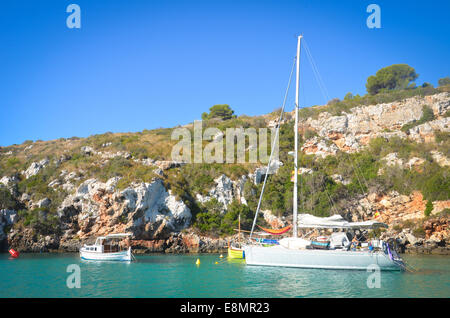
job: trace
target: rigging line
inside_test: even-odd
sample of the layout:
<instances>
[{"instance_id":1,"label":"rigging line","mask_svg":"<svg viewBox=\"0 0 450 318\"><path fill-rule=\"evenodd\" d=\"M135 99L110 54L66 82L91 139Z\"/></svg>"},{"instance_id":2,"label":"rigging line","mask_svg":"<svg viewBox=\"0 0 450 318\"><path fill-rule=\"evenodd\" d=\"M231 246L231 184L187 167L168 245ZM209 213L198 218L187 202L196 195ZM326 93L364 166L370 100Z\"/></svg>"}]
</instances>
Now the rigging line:
<instances>
[{"instance_id":1,"label":"rigging line","mask_svg":"<svg viewBox=\"0 0 450 318\"><path fill-rule=\"evenodd\" d=\"M281 124L281 121L283 117L284 111L289 90L291 84L292 76L293 73L295 68L297 57L297 55L294 59L293 65L290 74L287 87L285 93L283 101L282 108L280 112L280 119L277 125L277 129L276 131L274 140L272 145L271 152L267 166L266 175L265 173L264 181L261 192L257 208L253 222L252 227L250 234L250 238L251 240L252 236L260 208L261 203L265 187L270 170L270 166L275 145L278 137Z\"/></svg>"},{"instance_id":2,"label":"rigging line","mask_svg":"<svg viewBox=\"0 0 450 318\"><path fill-rule=\"evenodd\" d=\"M360 174L366 186L368 192L369 188L367 181L362 172L357 162L356 163L356 167ZM364 194L367 192L363 190L363 194Z\"/></svg>"},{"instance_id":3,"label":"rigging line","mask_svg":"<svg viewBox=\"0 0 450 318\"><path fill-rule=\"evenodd\" d=\"M359 184L362 191L362 194L365 195L365 193L363 185L359 176L359 173L363 179L367 189L369 188L366 180L359 167L355 161L351 158L351 154L348 154L349 160L352 165L353 168ZM356 164L356 168L355 165L355 163Z\"/></svg>"},{"instance_id":4,"label":"rigging line","mask_svg":"<svg viewBox=\"0 0 450 318\"><path fill-rule=\"evenodd\" d=\"M357 170L358 170L362 177L367 188L368 191L369 188L366 178L365 178L363 173L362 172L361 168L359 166L357 161L355 162L356 164Z\"/></svg>"},{"instance_id":5,"label":"rigging line","mask_svg":"<svg viewBox=\"0 0 450 318\"><path fill-rule=\"evenodd\" d=\"M307 45L306 41L304 41L306 52L307 50L307 55L313 70L313 72L320 87L324 96L324 97L328 98L328 101L330 99L327 88L320 74L319 70L315 61L310 50L308 45Z\"/></svg>"},{"instance_id":6,"label":"rigging line","mask_svg":"<svg viewBox=\"0 0 450 318\"><path fill-rule=\"evenodd\" d=\"M324 101L327 102L330 100L330 95L329 97L328 91L324 82L321 76L318 68L307 44L304 40L305 47L307 54L307 56L312 68L314 76L315 76L324 98L328 100Z\"/></svg>"},{"instance_id":7,"label":"rigging line","mask_svg":"<svg viewBox=\"0 0 450 318\"><path fill-rule=\"evenodd\" d=\"M312 67L313 73L315 77L325 101L325 105L330 99L330 98L319 72L313 61L311 60L312 56L311 57L310 52L307 51L307 56L309 59Z\"/></svg>"},{"instance_id":8,"label":"rigging line","mask_svg":"<svg viewBox=\"0 0 450 318\"><path fill-rule=\"evenodd\" d=\"M331 211L334 209L335 214L339 214L339 212L336 207L336 205L334 201L330 195L326 186L324 183L323 188L324 189L330 204L330 217L331 215ZM313 175L314 177L314 174Z\"/></svg>"},{"instance_id":9,"label":"rigging line","mask_svg":"<svg viewBox=\"0 0 450 318\"><path fill-rule=\"evenodd\" d=\"M353 168L357 179L359 184L362 191L362 194L364 194L365 190L364 192L363 186L359 177L357 169L356 169L354 164L353 161L349 155L349 160L352 165Z\"/></svg>"},{"instance_id":10,"label":"rigging line","mask_svg":"<svg viewBox=\"0 0 450 318\"><path fill-rule=\"evenodd\" d=\"M331 215L331 211L334 209L335 214L339 214L338 210L336 208L334 201L330 195L326 187L326 184L324 187L331 206L330 213L330 217Z\"/></svg>"},{"instance_id":11,"label":"rigging line","mask_svg":"<svg viewBox=\"0 0 450 318\"><path fill-rule=\"evenodd\" d=\"M324 82L321 76L316 63L311 53L306 40L303 41L305 47L305 51L307 52L308 61L309 60L312 67L314 76L315 76L322 93L327 99L326 103L330 98ZM356 166L355 168L355 163L351 157L350 155L349 158L353 167L361 189L363 194L365 194L364 188L360 178L359 173L363 179L367 189L369 188L368 185L367 181L364 176L358 164L356 162Z\"/></svg>"},{"instance_id":12,"label":"rigging line","mask_svg":"<svg viewBox=\"0 0 450 318\"><path fill-rule=\"evenodd\" d=\"M327 103L330 99L327 88L319 71L316 63L312 55L306 40L304 42L304 46L307 53L307 56L312 68L313 72L322 94L325 99L325 103ZM330 195L326 187L324 187L327 196L331 206L331 212L334 208L335 213L338 213L334 201ZM361 186L362 187L361 183L358 176L358 180Z\"/></svg>"},{"instance_id":13,"label":"rigging line","mask_svg":"<svg viewBox=\"0 0 450 318\"><path fill-rule=\"evenodd\" d=\"M362 191L362 195L365 196L366 191L364 191L364 189L360 179L358 175L358 169L355 167L353 159L351 158L351 154L348 154L349 160L352 165L356 176L359 184ZM360 170L359 171L359 172L365 183L368 191L369 188L367 182L364 176ZM367 210L365 206L363 204L362 206L366 213L367 211ZM359 168L357 164L356 164L358 168Z\"/></svg>"},{"instance_id":14,"label":"rigging line","mask_svg":"<svg viewBox=\"0 0 450 318\"><path fill-rule=\"evenodd\" d=\"M303 41L305 49L306 54L310 63L315 77L322 94L325 99L326 104L330 99L327 88L319 71L316 63L312 55L306 40ZM361 190L365 193L362 183L358 174L358 170L361 175L367 188L369 188L364 176L360 170L358 166L357 169L352 161L352 165L355 171L355 174L358 180ZM325 186L325 191L330 202L332 211L334 207L335 214L337 211L334 200L333 200ZM351 158L350 156L350 160L353 161Z\"/></svg>"}]
</instances>

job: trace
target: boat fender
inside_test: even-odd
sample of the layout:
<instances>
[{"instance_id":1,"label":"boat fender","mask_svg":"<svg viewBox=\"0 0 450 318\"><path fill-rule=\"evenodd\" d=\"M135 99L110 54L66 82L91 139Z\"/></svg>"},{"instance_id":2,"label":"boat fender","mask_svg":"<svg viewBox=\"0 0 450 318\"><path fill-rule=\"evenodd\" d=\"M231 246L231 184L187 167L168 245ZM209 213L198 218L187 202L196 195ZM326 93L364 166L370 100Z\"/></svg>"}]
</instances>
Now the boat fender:
<instances>
[{"instance_id":1,"label":"boat fender","mask_svg":"<svg viewBox=\"0 0 450 318\"><path fill-rule=\"evenodd\" d=\"M18 258L19 256L19 252L13 249L10 249L9 251L10 255L14 258Z\"/></svg>"}]
</instances>

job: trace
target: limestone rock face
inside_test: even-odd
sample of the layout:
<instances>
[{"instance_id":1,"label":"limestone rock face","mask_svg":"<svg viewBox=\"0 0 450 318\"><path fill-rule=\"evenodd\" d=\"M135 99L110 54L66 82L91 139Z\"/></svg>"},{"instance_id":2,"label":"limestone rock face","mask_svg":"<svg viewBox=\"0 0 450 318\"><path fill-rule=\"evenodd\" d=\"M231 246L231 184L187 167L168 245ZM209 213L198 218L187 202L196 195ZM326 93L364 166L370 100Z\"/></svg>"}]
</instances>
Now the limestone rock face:
<instances>
[{"instance_id":1,"label":"limestone rock face","mask_svg":"<svg viewBox=\"0 0 450 318\"><path fill-rule=\"evenodd\" d=\"M11 187L14 183L18 182L18 178L15 176L10 177L6 176L0 178L0 184L2 184L7 187Z\"/></svg>"},{"instance_id":2,"label":"limestone rock face","mask_svg":"<svg viewBox=\"0 0 450 318\"><path fill-rule=\"evenodd\" d=\"M334 143L328 143L322 138L315 136L315 137L308 139L301 148L302 151L307 154L313 154L321 157L325 157L329 155L335 155L339 149Z\"/></svg>"},{"instance_id":3,"label":"limestone rock face","mask_svg":"<svg viewBox=\"0 0 450 318\"><path fill-rule=\"evenodd\" d=\"M230 178L223 174L214 180L215 184L209 191L207 195L196 194L196 198L199 203L204 203L214 198L224 206L222 212L227 211L228 206L235 200L241 203L246 205L247 201L244 195L244 186L247 181L252 181L250 182L256 183L256 179L255 175L261 171L260 168L256 168L255 173L250 173L250 174L241 176L241 178L235 181L231 180ZM272 165L270 169L274 169Z\"/></svg>"},{"instance_id":4,"label":"limestone rock face","mask_svg":"<svg viewBox=\"0 0 450 318\"><path fill-rule=\"evenodd\" d=\"M47 207L51 204L51 200L47 198L45 198L37 202L36 206L39 208L43 208Z\"/></svg>"},{"instance_id":5,"label":"limestone rock face","mask_svg":"<svg viewBox=\"0 0 450 318\"><path fill-rule=\"evenodd\" d=\"M436 151L432 151L429 153L431 153L433 160L441 166L450 166L450 162L449 158L446 157L443 153Z\"/></svg>"},{"instance_id":6,"label":"limestone rock face","mask_svg":"<svg viewBox=\"0 0 450 318\"><path fill-rule=\"evenodd\" d=\"M155 165L160 169L164 171L165 170L171 169L177 167L179 167L185 164L186 163L174 161L155 161L154 164Z\"/></svg>"},{"instance_id":7,"label":"limestone rock face","mask_svg":"<svg viewBox=\"0 0 450 318\"><path fill-rule=\"evenodd\" d=\"M263 179L264 175L269 174L275 174L278 170L283 164L281 161L277 160L272 160L269 168L266 166L260 167L256 169L252 176L255 184L259 184L259 183L263 182L264 178Z\"/></svg>"},{"instance_id":8,"label":"limestone rock face","mask_svg":"<svg viewBox=\"0 0 450 318\"><path fill-rule=\"evenodd\" d=\"M14 224L17 220L18 216L16 211L12 210L4 209L2 210L0 210L0 220L2 220L5 225L10 225Z\"/></svg>"},{"instance_id":9,"label":"limestone rock face","mask_svg":"<svg viewBox=\"0 0 450 318\"><path fill-rule=\"evenodd\" d=\"M345 180L343 176L338 174L333 174L335 175L331 175L331 177L336 183L340 183L346 185L350 184L352 182L349 180Z\"/></svg>"},{"instance_id":10,"label":"limestone rock face","mask_svg":"<svg viewBox=\"0 0 450 318\"><path fill-rule=\"evenodd\" d=\"M93 155L97 155L101 157L103 159L110 159L118 157L121 157L125 159L129 159L132 157L130 153L123 151L119 151L115 153L109 152L96 151L93 147L89 146L84 146L80 148L81 152L81 153L88 156ZM102 145L102 147L107 147L108 143ZM111 144L110 142L109 145Z\"/></svg>"},{"instance_id":11,"label":"limestone rock face","mask_svg":"<svg viewBox=\"0 0 450 318\"><path fill-rule=\"evenodd\" d=\"M402 223L406 221L411 221L415 222L424 218L424 213L427 202L419 191L414 191L409 195L402 195L394 191L386 193L371 193L358 199L353 202L348 202L347 211L354 217L353 221L363 221L375 218L380 221L392 226ZM446 200L444 201L434 201L433 203L434 209L431 214L436 214L447 208L450 208L450 200ZM378 217L375 216L376 212L380 214Z\"/></svg>"},{"instance_id":12,"label":"limestone rock face","mask_svg":"<svg viewBox=\"0 0 450 318\"><path fill-rule=\"evenodd\" d=\"M27 179L32 176L36 175L37 174L44 168L49 164L49 159L46 158L38 162L33 162L29 167L27 170L23 171L23 173Z\"/></svg>"},{"instance_id":13,"label":"limestone rock face","mask_svg":"<svg viewBox=\"0 0 450 318\"><path fill-rule=\"evenodd\" d=\"M223 205L225 211L230 203L234 200L235 196L235 184L230 178L223 174L214 180L216 184L209 192L207 196L196 195L198 200L203 203L210 200L214 198Z\"/></svg>"},{"instance_id":14,"label":"limestone rock face","mask_svg":"<svg viewBox=\"0 0 450 318\"><path fill-rule=\"evenodd\" d=\"M435 136L434 133L436 131L450 132L450 117L435 120L416 126L412 128L408 131L409 138L418 142L425 142L434 141Z\"/></svg>"},{"instance_id":15,"label":"limestone rock face","mask_svg":"<svg viewBox=\"0 0 450 318\"><path fill-rule=\"evenodd\" d=\"M430 219L424 222L423 228L424 228L427 239L437 242L446 241L450 236L450 220L446 217L439 217Z\"/></svg>"},{"instance_id":16,"label":"limestone rock face","mask_svg":"<svg viewBox=\"0 0 450 318\"><path fill-rule=\"evenodd\" d=\"M5 187L9 190L12 195L17 196L19 195L17 187L17 182L19 181L18 177L14 175L14 176L9 177L7 176L0 178L0 187Z\"/></svg>"},{"instance_id":17,"label":"limestone rock face","mask_svg":"<svg viewBox=\"0 0 450 318\"><path fill-rule=\"evenodd\" d=\"M413 169L413 168L420 171L420 167L425 163L425 159L417 157L413 157L407 160L405 159L399 158L397 153L390 153L381 159L387 167L388 166L397 166L401 168L406 168ZM381 167L378 173L379 175L383 173L384 169L382 168Z\"/></svg>"},{"instance_id":18,"label":"limestone rock face","mask_svg":"<svg viewBox=\"0 0 450 318\"><path fill-rule=\"evenodd\" d=\"M133 184L120 192L116 188L118 177L108 180L105 184L94 179L89 179L83 182L74 193L66 198L58 209L58 214L63 222L67 225L64 229L79 229L76 235L80 238L84 238L120 232L132 232L135 239L153 239L168 236L170 232L179 231L189 226L191 218L191 212L184 202L178 200L166 190L161 180L157 179L150 183L143 183Z\"/></svg>"},{"instance_id":19,"label":"limestone rock face","mask_svg":"<svg viewBox=\"0 0 450 318\"><path fill-rule=\"evenodd\" d=\"M398 157L397 153L391 153L387 155L382 159L385 161L387 166L393 166L397 165L402 167L404 162L403 159L399 158Z\"/></svg>"},{"instance_id":20,"label":"limestone rock face","mask_svg":"<svg viewBox=\"0 0 450 318\"><path fill-rule=\"evenodd\" d=\"M350 113L344 113L339 116L333 116L326 112L320 113L317 119L309 118L302 122L303 127L317 132L319 136L306 141L302 149L306 154L315 154L322 157L335 154L336 149L329 144L330 140L339 149L346 152L353 152L368 144L371 139L378 137L391 138L395 136L402 138L408 138L420 142L426 142L434 140L434 131L450 131L450 118L442 117L450 108L450 94L445 92L430 96L409 98L398 102L356 107L350 110ZM430 106L437 119L412 128L406 134L399 129L404 125L421 118L422 114L422 108L426 105Z\"/></svg>"},{"instance_id":21,"label":"limestone rock face","mask_svg":"<svg viewBox=\"0 0 450 318\"><path fill-rule=\"evenodd\" d=\"M3 209L1 210L0 211L0 242L6 238L6 233L5 235L4 229L6 226L10 226L14 224L17 221L18 217L17 212L13 210Z\"/></svg>"},{"instance_id":22,"label":"limestone rock face","mask_svg":"<svg viewBox=\"0 0 450 318\"><path fill-rule=\"evenodd\" d=\"M272 212L268 210L262 210L261 212L265 220L270 226L270 227L275 229L285 227L287 224L287 222L285 218L283 217L278 217L272 214Z\"/></svg>"},{"instance_id":23,"label":"limestone rock face","mask_svg":"<svg viewBox=\"0 0 450 318\"><path fill-rule=\"evenodd\" d=\"M408 159L399 158L398 153L390 153L380 160L387 166L397 166L404 169L406 168L410 169L414 169L417 171L421 172L421 166L425 163L425 159L417 157L413 157ZM450 160L446 156L439 152L435 151L431 151L430 154L434 161L441 166L450 166ZM379 176L383 173L385 168L381 167L378 172Z\"/></svg>"}]
</instances>

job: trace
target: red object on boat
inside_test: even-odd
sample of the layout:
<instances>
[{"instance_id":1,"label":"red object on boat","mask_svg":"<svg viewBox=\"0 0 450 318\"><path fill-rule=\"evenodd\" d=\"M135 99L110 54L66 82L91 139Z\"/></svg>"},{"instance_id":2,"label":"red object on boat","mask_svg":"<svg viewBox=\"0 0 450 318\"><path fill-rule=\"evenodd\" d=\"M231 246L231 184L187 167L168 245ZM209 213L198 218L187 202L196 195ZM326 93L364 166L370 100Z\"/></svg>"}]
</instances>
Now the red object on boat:
<instances>
[{"instance_id":1,"label":"red object on boat","mask_svg":"<svg viewBox=\"0 0 450 318\"><path fill-rule=\"evenodd\" d=\"M19 256L19 252L13 249L10 249L9 251L10 255L14 258L18 258Z\"/></svg>"},{"instance_id":2,"label":"red object on boat","mask_svg":"<svg viewBox=\"0 0 450 318\"><path fill-rule=\"evenodd\" d=\"M268 233L274 235L280 235L288 231L291 227L291 225L289 225L283 228L279 229L270 229L264 228L258 225L259 228Z\"/></svg>"},{"instance_id":3,"label":"red object on boat","mask_svg":"<svg viewBox=\"0 0 450 318\"><path fill-rule=\"evenodd\" d=\"M325 236L320 236L316 238L317 243L318 242L327 243L329 240L329 238Z\"/></svg>"}]
</instances>

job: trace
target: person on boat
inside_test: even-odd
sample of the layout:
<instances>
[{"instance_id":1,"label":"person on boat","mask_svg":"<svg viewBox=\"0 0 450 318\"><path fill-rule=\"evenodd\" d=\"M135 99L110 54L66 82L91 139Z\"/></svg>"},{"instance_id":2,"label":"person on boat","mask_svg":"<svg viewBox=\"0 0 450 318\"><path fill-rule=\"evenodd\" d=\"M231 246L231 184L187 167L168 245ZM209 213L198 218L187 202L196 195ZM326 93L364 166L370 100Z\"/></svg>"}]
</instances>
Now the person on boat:
<instances>
[{"instance_id":1,"label":"person on boat","mask_svg":"<svg viewBox=\"0 0 450 318\"><path fill-rule=\"evenodd\" d=\"M355 234L352 240L351 247L352 250L356 250L356 248L360 243L356 235Z\"/></svg>"}]
</instances>

